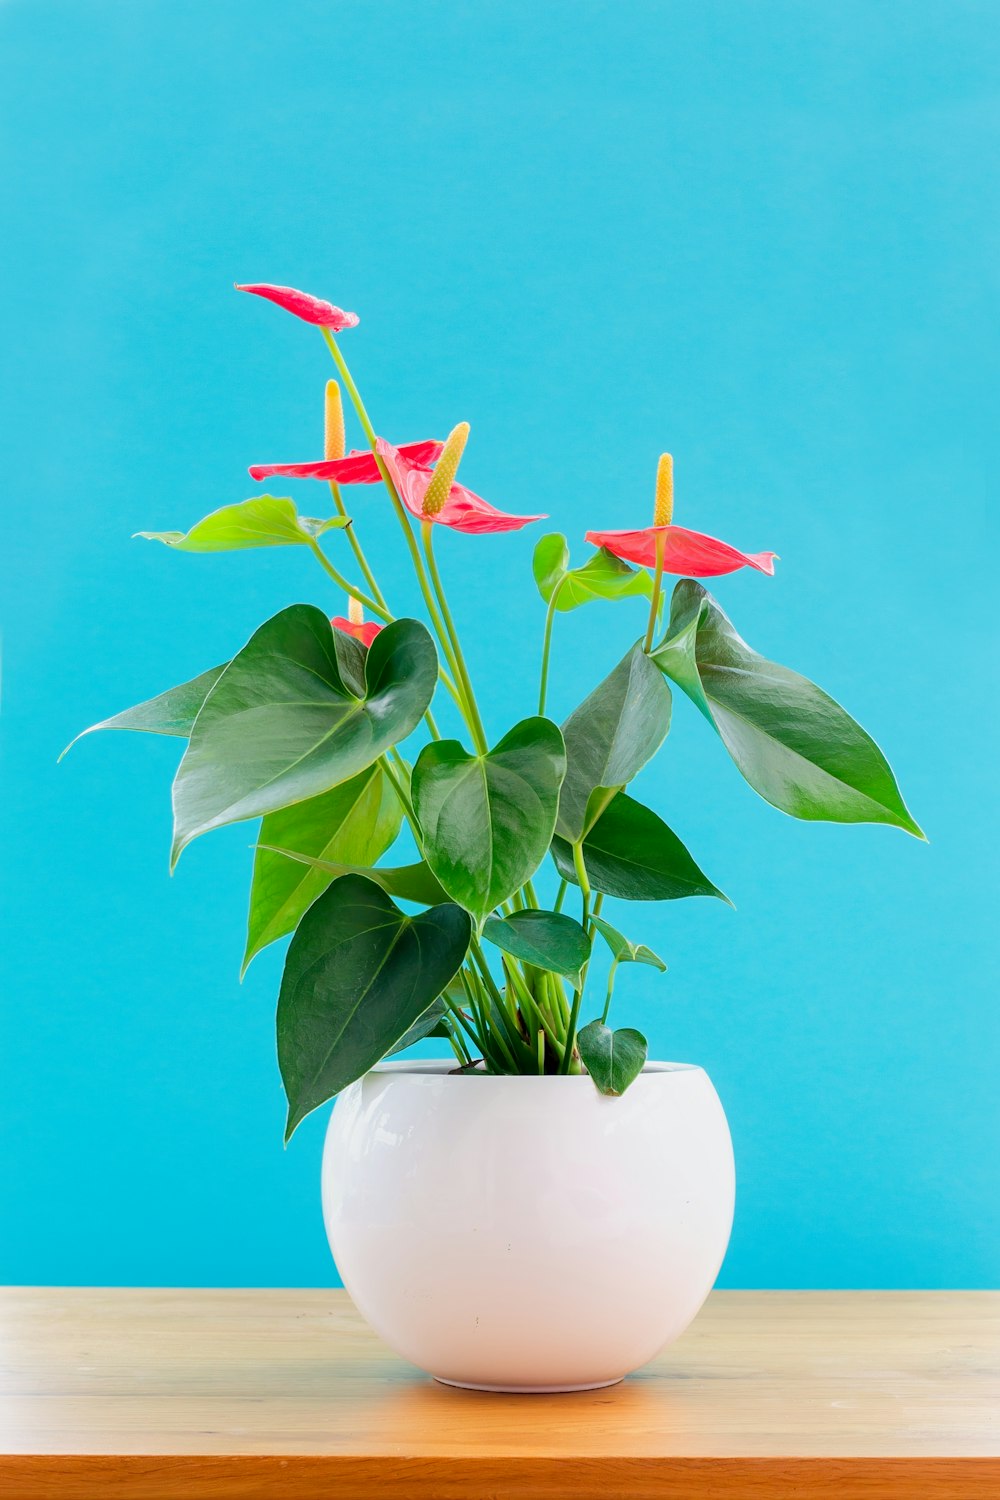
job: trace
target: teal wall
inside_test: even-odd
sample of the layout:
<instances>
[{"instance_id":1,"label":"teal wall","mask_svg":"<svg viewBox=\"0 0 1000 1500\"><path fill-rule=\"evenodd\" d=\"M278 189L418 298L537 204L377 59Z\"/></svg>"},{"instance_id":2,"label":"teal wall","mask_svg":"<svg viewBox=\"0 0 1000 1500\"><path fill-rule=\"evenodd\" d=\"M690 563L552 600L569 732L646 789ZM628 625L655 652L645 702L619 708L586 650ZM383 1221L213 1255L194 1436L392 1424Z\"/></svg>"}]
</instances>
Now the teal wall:
<instances>
[{"instance_id":1,"label":"teal wall","mask_svg":"<svg viewBox=\"0 0 1000 1500\"><path fill-rule=\"evenodd\" d=\"M331 0L9 0L1 6L4 331L3 1041L0 1050L0 1279L23 1282L321 1284L332 1278L317 1205L322 1110L283 1152L272 1012L282 956L269 951L238 986L252 830L247 824L199 841L167 878L173 742L109 734L55 757L78 728L226 657L266 615L297 599L337 606L322 575L296 550L202 559L129 539L136 530L180 527L251 492L247 463L316 455L328 358L315 332L230 290L235 280L291 282L359 311L363 325L343 340L380 429L399 439L438 434L468 417L467 480L508 510L546 510L570 536L645 516L658 452L677 455L678 521L782 556L775 580L746 573L714 588L752 644L818 680L886 746L930 846L888 829L799 825L756 800L690 704L678 701L668 750L640 785L739 908L703 901L644 908L628 925L669 959L669 976L625 975L619 1012L645 1027L656 1055L703 1062L732 1120L741 1186L726 1285L981 1287L1000 1272L996 890L995 537L985 529L996 476L998 15L992 3L669 0L529 4ZM531 587L530 535L445 539L442 556L495 734L531 709L542 608ZM604 605L559 624L555 712L570 709L638 632L634 616ZM404 554L374 491L354 506L392 597L415 604Z\"/></svg>"}]
</instances>

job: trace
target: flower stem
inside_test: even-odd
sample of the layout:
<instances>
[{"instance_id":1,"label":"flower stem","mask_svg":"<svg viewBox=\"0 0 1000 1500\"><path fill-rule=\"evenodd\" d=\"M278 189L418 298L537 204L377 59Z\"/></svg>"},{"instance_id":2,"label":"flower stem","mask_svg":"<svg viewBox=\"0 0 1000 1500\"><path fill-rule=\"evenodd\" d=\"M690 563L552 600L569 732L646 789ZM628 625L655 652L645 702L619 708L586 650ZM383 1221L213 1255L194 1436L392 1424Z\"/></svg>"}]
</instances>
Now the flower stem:
<instances>
[{"instance_id":1,"label":"flower stem","mask_svg":"<svg viewBox=\"0 0 1000 1500\"><path fill-rule=\"evenodd\" d=\"M666 536L664 532L658 532L655 544L655 567L653 587L650 604L650 610L643 648L646 653L650 651L657 620L661 594L665 552Z\"/></svg>"},{"instance_id":2,"label":"flower stem","mask_svg":"<svg viewBox=\"0 0 1000 1500\"><path fill-rule=\"evenodd\" d=\"M560 1069L561 1073L568 1074L572 1068L576 1034L586 977L586 965L584 965L579 987L575 990L567 1030L567 1034ZM581 924L586 932L589 927L591 889L583 856L582 839L573 845L574 864L581 893ZM578 1067L573 1071L579 1071Z\"/></svg>"},{"instance_id":3,"label":"flower stem","mask_svg":"<svg viewBox=\"0 0 1000 1500\"><path fill-rule=\"evenodd\" d=\"M564 575L555 586L549 600L546 614L543 639L538 713L543 716L545 712L552 633L558 595L568 575Z\"/></svg>"},{"instance_id":4,"label":"flower stem","mask_svg":"<svg viewBox=\"0 0 1000 1500\"><path fill-rule=\"evenodd\" d=\"M363 575L374 598L387 610L388 605L378 585L372 569L368 563L353 524L345 528L348 541L351 546ZM335 508L338 514L346 519L347 514L339 486L335 481L330 481L330 488Z\"/></svg>"},{"instance_id":5,"label":"flower stem","mask_svg":"<svg viewBox=\"0 0 1000 1500\"><path fill-rule=\"evenodd\" d=\"M393 617L384 606L347 581L331 563L315 539L311 537L309 545L322 567L339 587L384 622L390 622Z\"/></svg>"},{"instance_id":6,"label":"flower stem","mask_svg":"<svg viewBox=\"0 0 1000 1500\"><path fill-rule=\"evenodd\" d=\"M469 728L480 754L486 754L488 743L469 675L434 554L432 522L424 521L421 528L422 537L430 575L445 624L453 654L459 683L465 697L469 713Z\"/></svg>"}]
</instances>

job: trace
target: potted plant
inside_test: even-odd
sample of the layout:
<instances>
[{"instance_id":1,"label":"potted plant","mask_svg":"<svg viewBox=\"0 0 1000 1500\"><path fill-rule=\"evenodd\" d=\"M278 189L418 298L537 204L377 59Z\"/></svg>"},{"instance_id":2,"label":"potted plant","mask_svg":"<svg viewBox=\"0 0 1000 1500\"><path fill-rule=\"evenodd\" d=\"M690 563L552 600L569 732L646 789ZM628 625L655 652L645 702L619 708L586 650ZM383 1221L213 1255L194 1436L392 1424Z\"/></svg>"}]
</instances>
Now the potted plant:
<instances>
[{"instance_id":1,"label":"potted plant","mask_svg":"<svg viewBox=\"0 0 1000 1500\"><path fill-rule=\"evenodd\" d=\"M289 287L242 286L320 329L368 444L347 453L340 384L327 383L324 457L312 462L251 467L253 479L305 478L330 486L322 518L301 515L292 499L263 493L210 514L186 532L141 533L183 552L294 545L308 550L347 600L345 616L297 603L268 618L229 661L93 727L143 730L187 739L173 787L173 863L196 836L236 821L262 818L254 859L244 967L264 946L291 933L277 1005L277 1054L288 1103L286 1141L304 1117L336 1095L322 1164L325 1220L339 1271L362 1312L396 1350L447 1382L503 1390L576 1389L611 1383L650 1358L691 1321L717 1275L731 1228L734 1182L730 1137L718 1096L700 1067L649 1061L641 1033L611 1024L615 982L623 965L665 969L617 904L613 923L604 904L724 896L661 817L627 790L668 736L673 689L691 699L753 790L794 818L891 824L921 837L879 747L840 706L807 679L764 658L744 642L701 580L748 567L772 575L774 553L750 553L674 524L671 457L660 457L651 525L586 533L593 550L574 565L564 536L545 534L534 549L534 579L545 606L537 703L527 691L524 719L489 739L438 566L434 537L441 527L477 538L544 519L499 511L456 478L469 427L458 425L447 439L395 445L376 434L335 338L359 319ZM558 616L600 600L620 601L627 650L561 725L547 714L552 635ZM344 489L383 486L380 517L399 523L426 608L426 621L395 617L348 512ZM452 1051L447 1061L407 1061L396 1056L424 1037L439 1037ZM592 952L606 947L611 971L601 994L587 987ZM389 851L406 827L416 857L393 863ZM667 607L664 576L679 576Z\"/></svg>"}]
</instances>

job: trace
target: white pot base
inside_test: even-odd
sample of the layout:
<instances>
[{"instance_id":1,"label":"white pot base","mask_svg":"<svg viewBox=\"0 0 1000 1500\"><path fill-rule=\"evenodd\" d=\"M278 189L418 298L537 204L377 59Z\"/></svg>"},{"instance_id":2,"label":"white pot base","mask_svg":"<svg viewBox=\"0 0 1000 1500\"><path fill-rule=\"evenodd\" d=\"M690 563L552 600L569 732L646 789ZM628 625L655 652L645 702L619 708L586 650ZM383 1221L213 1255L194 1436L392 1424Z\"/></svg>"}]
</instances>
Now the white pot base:
<instances>
[{"instance_id":1,"label":"white pot base","mask_svg":"<svg viewBox=\"0 0 1000 1500\"><path fill-rule=\"evenodd\" d=\"M514 1385L465 1382L434 1376L435 1382L454 1388L495 1393L536 1395L550 1395L589 1391L611 1387L621 1383L624 1377L621 1376L607 1380L579 1384L533 1385Z\"/></svg>"}]
</instances>

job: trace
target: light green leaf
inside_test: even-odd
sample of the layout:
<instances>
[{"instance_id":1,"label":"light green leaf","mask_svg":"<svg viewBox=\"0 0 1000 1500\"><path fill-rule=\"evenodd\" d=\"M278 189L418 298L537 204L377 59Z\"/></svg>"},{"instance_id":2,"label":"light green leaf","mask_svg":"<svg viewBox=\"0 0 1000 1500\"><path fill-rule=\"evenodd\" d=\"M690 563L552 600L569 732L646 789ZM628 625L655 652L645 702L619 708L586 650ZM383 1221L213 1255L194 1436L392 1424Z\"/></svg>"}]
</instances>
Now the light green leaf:
<instances>
[{"instance_id":1,"label":"light green leaf","mask_svg":"<svg viewBox=\"0 0 1000 1500\"><path fill-rule=\"evenodd\" d=\"M350 525L348 518L337 516L319 519L300 516L292 499L261 495L217 510L194 525L189 531L139 532L138 537L162 542L175 550L199 553L205 553L294 544L309 545L326 531Z\"/></svg>"},{"instance_id":2,"label":"light green leaf","mask_svg":"<svg viewBox=\"0 0 1000 1500\"><path fill-rule=\"evenodd\" d=\"M432 699L437 677L437 655L427 629L416 620L396 620L381 630L366 653L344 632L334 631L323 612L311 606L295 604L265 623L231 662L210 691L196 721L174 783L174 836L172 866L188 842L211 829L269 813L315 796L357 774L415 728Z\"/></svg>"},{"instance_id":3,"label":"light green leaf","mask_svg":"<svg viewBox=\"0 0 1000 1500\"><path fill-rule=\"evenodd\" d=\"M582 971L590 956L591 942L580 923L565 915L549 911L527 909L514 912L507 918L488 917L483 929L483 936L504 952L537 968L566 977L576 990L582 988Z\"/></svg>"},{"instance_id":4,"label":"light green leaf","mask_svg":"<svg viewBox=\"0 0 1000 1500\"><path fill-rule=\"evenodd\" d=\"M259 950L293 930L306 910L334 878L334 874L295 862L273 851L274 847L293 849L333 862L335 867L350 866L365 868L375 863L397 838L403 817L400 802L380 763L375 763L349 780L320 795L267 815L262 822L254 864L243 972Z\"/></svg>"},{"instance_id":5,"label":"light green leaf","mask_svg":"<svg viewBox=\"0 0 1000 1500\"><path fill-rule=\"evenodd\" d=\"M577 1044L582 1059L599 1091L605 1095L620 1096L641 1073L647 1059L647 1043L645 1037L637 1030L626 1028L613 1031L598 1019L579 1030Z\"/></svg>"},{"instance_id":6,"label":"light green leaf","mask_svg":"<svg viewBox=\"0 0 1000 1500\"><path fill-rule=\"evenodd\" d=\"M602 547L582 566L570 570L570 555L565 536L553 533L542 537L536 545L533 561L534 576L541 596L547 603L555 596L556 612L568 612L594 600L611 600L629 597L652 597L652 581L648 573L634 569Z\"/></svg>"},{"instance_id":7,"label":"light green leaf","mask_svg":"<svg viewBox=\"0 0 1000 1500\"><path fill-rule=\"evenodd\" d=\"M412 774L413 805L420 825L425 859L448 895L467 909L481 925L485 916L529 879L543 858L552 836L565 764L562 736L556 725L541 716L519 722L489 753L469 754L457 740L434 741L421 751Z\"/></svg>"},{"instance_id":8,"label":"light green leaf","mask_svg":"<svg viewBox=\"0 0 1000 1500\"><path fill-rule=\"evenodd\" d=\"M892 824L922 838L922 832L906 808L889 764L874 741L833 699L806 678L759 655L741 639L716 601L698 583L685 578L675 588L666 638L651 656L656 665L687 693L718 732L744 779L768 802L796 818L850 823L869 822Z\"/></svg>"},{"instance_id":9,"label":"light green leaf","mask_svg":"<svg viewBox=\"0 0 1000 1500\"><path fill-rule=\"evenodd\" d=\"M662 676L637 644L563 724L567 761L566 775L560 796L557 829L559 836L571 843L578 841L590 828L620 788L628 783L660 747L670 727L671 695Z\"/></svg>"},{"instance_id":10,"label":"light green leaf","mask_svg":"<svg viewBox=\"0 0 1000 1500\"><path fill-rule=\"evenodd\" d=\"M700 895L713 896L728 902L728 898L705 876L683 844L659 816L624 793L618 793L583 841L583 857L591 888L625 900L667 900ZM560 874L570 882L577 883L572 847L557 836L552 843L552 854Z\"/></svg>"},{"instance_id":11,"label":"light green leaf","mask_svg":"<svg viewBox=\"0 0 1000 1500\"><path fill-rule=\"evenodd\" d=\"M91 726L78 734L62 752L59 761L82 737L99 730L123 730L140 731L179 737L187 737L208 693L225 669L224 665L206 671L188 682L167 690L163 693Z\"/></svg>"},{"instance_id":12,"label":"light green leaf","mask_svg":"<svg viewBox=\"0 0 1000 1500\"><path fill-rule=\"evenodd\" d=\"M590 921L605 940L612 953L615 963L632 962L651 966L662 972L666 972L667 966L661 958L645 945L632 942L603 918L591 915Z\"/></svg>"},{"instance_id":13,"label":"light green leaf","mask_svg":"<svg viewBox=\"0 0 1000 1500\"><path fill-rule=\"evenodd\" d=\"M450 902L413 917L405 915L379 886L364 877L346 876L335 881L307 911L289 945L278 1002L277 1037L279 1066L289 1105L285 1141L304 1117L374 1067L424 1014L461 967L469 945L471 926L467 913Z\"/></svg>"},{"instance_id":14,"label":"light green leaf","mask_svg":"<svg viewBox=\"0 0 1000 1500\"><path fill-rule=\"evenodd\" d=\"M320 871L332 878L348 875L358 875L370 879L390 895L416 904L428 906L446 902L447 895L424 861L396 867L365 867L334 862L306 854L301 851L272 846L257 845L257 847Z\"/></svg>"}]
</instances>

